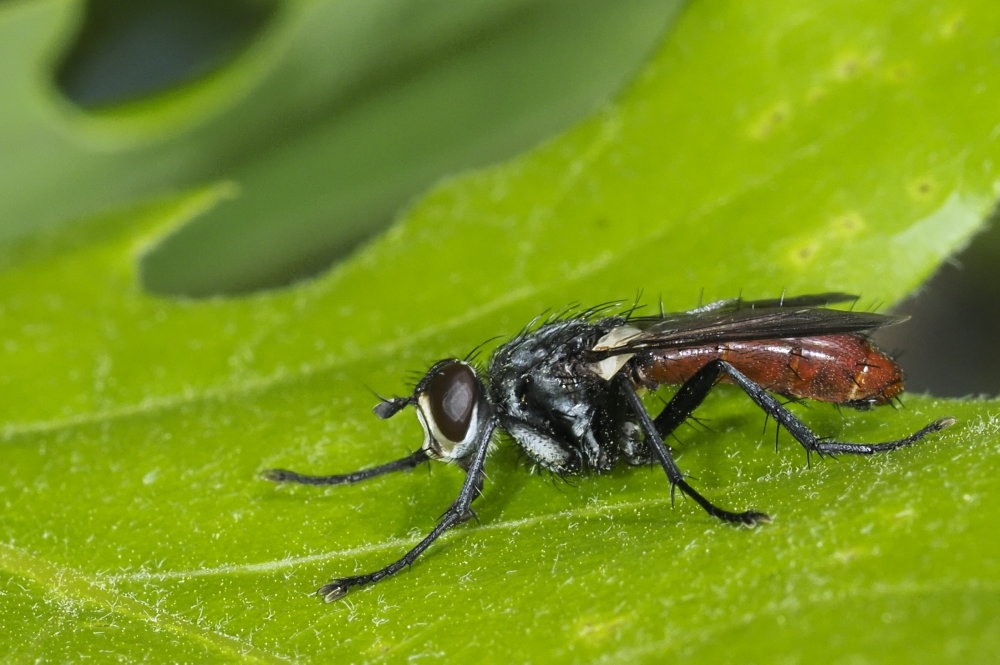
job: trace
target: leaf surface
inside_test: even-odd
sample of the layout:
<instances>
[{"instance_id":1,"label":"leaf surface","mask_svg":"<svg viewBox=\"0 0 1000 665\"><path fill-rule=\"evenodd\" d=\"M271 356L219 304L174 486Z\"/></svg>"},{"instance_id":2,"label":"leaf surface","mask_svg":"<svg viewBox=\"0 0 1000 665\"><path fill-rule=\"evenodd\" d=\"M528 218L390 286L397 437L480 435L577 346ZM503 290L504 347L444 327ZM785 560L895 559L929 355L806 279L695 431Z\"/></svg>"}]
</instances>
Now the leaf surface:
<instances>
[{"instance_id":1,"label":"leaf surface","mask_svg":"<svg viewBox=\"0 0 1000 665\"><path fill-rule=\"evenodd\" d=\"M420 444L418 424L402 417L383 423L370 415L370 386L383 394L406 393L406 373L518 329L544 309L633 297L683 310L702 299L840 290L863 293L863 307L900 300L979 229L997 194L1000 84L994 75L1000 7L970 0L940 4L844 2L816 14L795 3L700 2L689 8L628 92L592 119L515 161L448 182L431 192L386 233L322 279L241 299L192 301L152 297L137 284L137 259L164 234L241 194L226 182L91 218L0 247L1 366L0 577L1 653L6 661L107 659L154 662L395 662L431 657L456 662L716 662L834 661L981 662L1000 647L1000 559L996 552L1000 403L908 397L905 409L841 413L822 405L796 410L819 434L866 442L895 438L947 414L960 424L918 446L873 459L806 460L785 434L777 454L755 408L726 386L699 411L711 430L685 429L673 445L696 486L725 506L769 511L775 522L752 531L719 524L685 500L672 507L662 471L640 468L560 482L526 472L509 444L492 456L478 519L443 537L411 570L327 607L309 595L326 578L379 568L419 540L457 493L462 472L442 466L341 488L275 487L255 478L261 468L280 466L320 472L346 471L402 456Z\"/></svg>"}]
</instances>

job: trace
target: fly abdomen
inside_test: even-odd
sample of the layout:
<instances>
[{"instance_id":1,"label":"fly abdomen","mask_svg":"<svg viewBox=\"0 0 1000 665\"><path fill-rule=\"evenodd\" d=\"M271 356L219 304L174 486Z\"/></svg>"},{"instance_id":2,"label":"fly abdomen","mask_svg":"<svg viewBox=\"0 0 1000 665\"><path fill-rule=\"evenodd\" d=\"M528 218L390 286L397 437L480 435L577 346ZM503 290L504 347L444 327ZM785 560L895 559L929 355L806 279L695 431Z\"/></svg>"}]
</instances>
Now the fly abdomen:
<instances>
[{"instance_id":1,"label":"fly abdomen","mask_svg":"<svg viewBox=\"0 0 1000 665\"><path fill-rule=\"evenodd\" d=\"M818 337L739 341L677 349L665 349L652 352L638 359L637 372L642 383L654 385L683 383L708 362L718 359L728 362L756 383L772 392L861 408L886 404L903 390L902 370L894 361L862 336L844 334Z\"/></svg>"}]
</instances>

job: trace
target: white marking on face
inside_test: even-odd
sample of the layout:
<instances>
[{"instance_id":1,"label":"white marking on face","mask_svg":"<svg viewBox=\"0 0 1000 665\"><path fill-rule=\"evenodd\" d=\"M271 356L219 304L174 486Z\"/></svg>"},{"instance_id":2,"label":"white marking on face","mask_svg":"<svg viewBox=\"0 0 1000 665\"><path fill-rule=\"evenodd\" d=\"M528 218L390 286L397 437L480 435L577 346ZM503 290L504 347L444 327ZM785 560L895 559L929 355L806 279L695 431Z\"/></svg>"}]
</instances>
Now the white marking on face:
<instances>
[{"instance_id":1,"label":"white marking on face","mask_svg":"<svg viewBox=\"0 0 1000 665\"><path fill-rule=\"evenodd\" d=\"M470 425L464 438L460 441L452 441L442 433L431 415L430 398L425 394L418 397L417 414L419 420L424 429L425 439L423 449L436 459L447 461L453 461L465 457L471 450L471 446L477 435L478 402L474 404L470 420Z\"/></svg>"}]
</instances>

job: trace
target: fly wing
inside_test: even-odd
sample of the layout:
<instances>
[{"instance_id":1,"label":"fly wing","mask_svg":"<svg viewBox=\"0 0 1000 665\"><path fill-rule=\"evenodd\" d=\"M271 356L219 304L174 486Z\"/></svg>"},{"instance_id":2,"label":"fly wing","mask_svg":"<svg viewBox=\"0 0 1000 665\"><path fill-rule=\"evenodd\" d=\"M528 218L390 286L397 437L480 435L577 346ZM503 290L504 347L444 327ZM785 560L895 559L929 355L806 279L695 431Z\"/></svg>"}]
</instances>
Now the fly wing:
<instances>
[{"instance_id":1,"label":"fly wing","mask_svg":"<svg viewBox=\"0 0 1000 665\"><path fill-rule=\"evenodd\" d=\"M650 317L631 317L626 325L634 331L616 343L590 352L590 356L594 361L619 355L659 349L698 346L721 342L820 336L838 334L858 334L904 321L908 317L862 312L825 309L819 305L856 299L845 294L821 294L778 300L742 301L723 301L691 311Z\"/></svg>"},{"instance_id":2,"label":"fly wing","mask_svg":"<svg viewBox=\"0 0 1000 665\"><path fill-rule=\"evenodd\" d=\"M827 292L802 296L786 297L749 301L738 298L727 299L713 302L685 312L676 315L714 311L733 311L747 309L758 309L780 307L820 307L832 304L858 301L859 296L840 292ZM675 316L670 313L665 316Z\"/></svg>"}]
</instances>

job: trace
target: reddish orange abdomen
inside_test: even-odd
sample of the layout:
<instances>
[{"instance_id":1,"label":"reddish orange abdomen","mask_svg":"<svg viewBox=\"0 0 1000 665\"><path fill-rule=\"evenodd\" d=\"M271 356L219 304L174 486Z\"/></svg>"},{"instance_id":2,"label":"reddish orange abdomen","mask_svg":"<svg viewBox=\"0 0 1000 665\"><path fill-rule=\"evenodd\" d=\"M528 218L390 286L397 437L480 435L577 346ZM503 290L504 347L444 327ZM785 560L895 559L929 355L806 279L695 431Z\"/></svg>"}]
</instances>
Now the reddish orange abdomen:
<instances>
[{"instance_id":1,"label":"reddish orange abdomen","mask_svg":"<svg viewBox=\"0 0 1000 665\"><path fill-rule=\"evenodd\" d=\"M866 339L855 335L830 335L832 336L729 342L713 345L656 351L639 363L639 375L644 382L655 384L682 384L709 361L719 359L727 361L752 380L771 392L822 401L861 407L886 404L903 390L902 370L895 362Z\"/></svg>"}]
</instances>

